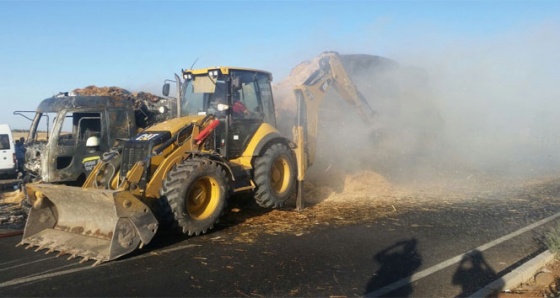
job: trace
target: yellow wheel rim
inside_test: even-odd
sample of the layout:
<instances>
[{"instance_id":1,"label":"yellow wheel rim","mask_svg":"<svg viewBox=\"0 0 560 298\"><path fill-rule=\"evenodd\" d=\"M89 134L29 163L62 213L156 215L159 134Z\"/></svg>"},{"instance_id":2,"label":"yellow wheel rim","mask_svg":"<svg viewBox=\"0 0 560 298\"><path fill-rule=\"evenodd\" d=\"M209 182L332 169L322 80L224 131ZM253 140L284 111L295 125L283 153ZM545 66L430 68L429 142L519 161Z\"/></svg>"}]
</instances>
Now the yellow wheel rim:
<instances>
[{"instance_id":1,"label":"yellow wheel rim","mask_svg":"<svg viewBox=\"0 0 560 298\"><path fill-rule=\"evenodd\" d=\"M277 193L281 193L285 192L288 188L290 180L290 171L289 164L286 159L280 157L274 162L272 166L270 176L271 174L271 181L272 189Z\"/></svg>"},{"instance_id":2,"label":"yellow wheel rim","mask_svg":"<svg viewBox=\"0 0 560 298\"><path fill-rule=\"evenodd\" d=\"M198 220L204 220L214 213L219 201L220 193L220 189L216 180L211 177L203 177L195 181L187 195L186 205L187 211L190 216Z\"/></svg>"}]
</instances>

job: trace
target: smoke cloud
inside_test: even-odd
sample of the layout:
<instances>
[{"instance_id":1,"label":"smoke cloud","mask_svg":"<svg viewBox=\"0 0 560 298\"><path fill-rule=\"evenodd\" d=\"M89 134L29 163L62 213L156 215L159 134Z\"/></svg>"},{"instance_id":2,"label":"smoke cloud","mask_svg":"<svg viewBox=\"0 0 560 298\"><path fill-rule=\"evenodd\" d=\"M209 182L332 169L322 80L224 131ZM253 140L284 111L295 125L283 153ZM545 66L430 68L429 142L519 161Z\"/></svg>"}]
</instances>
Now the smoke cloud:
<instances>
[{"instance_id":1,"label":"smoke cloud","mask_svg":"<svg viewBox=\"0 0 560 298\"><path fill-rule=\"evenodd\" d=\"M560 94L558 68L560 60L560 32L558 24L546 24L507 36L483 40L454 41L453 45L399 53L387 58L371 55L341 53L346 68L357 86L378 114L374 124L367 124L360 120L352 107L342 101L333 90L329 93L320 113L318 157L313 167L314 171L346 174L366 169L376 171L388 179L401 182L424 180L453 175L468 177L476 174L524 177L557 173L560 165ZM280 126L290 126L293 122L288 112L295 107L291 87L302 82L314 68L317 59L296 66L289 77L274 85Z\"/></svg>"},{"instance_id":2,"label":"smoke cloud","mask_svg":"<svg viewBox=\"0 0 560 298\"><path fill-rule=\"evenodd\" d=\"M417 63L428 70L436 101L445 124L444 140L456 156L469 165L481 170L503 175L508 174L516 175L543 174L555 171L560 163L559 147L560 143L560 100L559 78L557 66L560 61L558 24L546 24L507 36L462 45L458 47L448 47L433 56L427 55Z\"/></svg>"}]
</instances>

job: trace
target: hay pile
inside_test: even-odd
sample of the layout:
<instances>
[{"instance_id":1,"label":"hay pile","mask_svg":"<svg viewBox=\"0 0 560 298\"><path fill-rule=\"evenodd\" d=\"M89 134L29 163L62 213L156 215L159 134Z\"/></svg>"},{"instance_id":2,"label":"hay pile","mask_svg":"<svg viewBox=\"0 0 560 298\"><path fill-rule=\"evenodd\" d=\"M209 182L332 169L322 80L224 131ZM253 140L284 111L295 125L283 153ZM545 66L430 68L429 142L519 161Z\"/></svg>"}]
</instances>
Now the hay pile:
<instances>
[{"instance_id":1,"label":"hay pile","mask_svg":"<svg viewBox=\"0 0 560 298\"><path fill-rule=\"evenodd\" d=\"M370 194L373 192L377 194L388 194L392 192L394 187L388 180L379 174L375 172L371 171L360 171L360 172L347 175L345 179L344 186L344 192L356 193L360 193L364 192Z\"/></svg>"},{"instance_id":2,"label":"hay pile","mask_svg":"<svg viewBox=\"0 0 560 298\"><path fill-rule=\"evenodd\" d=\"M278 83L272 86L275 102L275 106L277 113L281 114L285 112L295 114L296 110L296 100L293 91L293 87L300 85L319 67L318 62L320 59L321 55L309 61L304 61L293 68L288 76Z\"/></svg>"},{"instance_id":3,"label":"hay pile","mask_svg":"<svg viewBox=\"0 0 560 298\"><path fill-rule=\"evenodd\" d=\"M23 192L17 191L13 191L0 193L0 235L4 234L4 233L16 230L22 230L25 225L26 215L22 207L21 203L24 197Z\"/></svg>"},{"instance_id":4,"label":"hay pile","mask_svg":"<svg viewBox=\"0 0 560 298\"><path fill-rule=\"evenodd\" d=\"M305 183L306 199L314 204L325 201L338 201L342 202L346 200L391 194L393 190L391 183L378 171L379 167L368 164L372 159L372 150L368 149L369 144L364 146L364 137L367 133L368 129L363 121L359 118L356 110L348 104L332 88L327 93L319 112L319 129L317 139L317 155L314 164L311 168ZM294 122L296 110L296 101L293 88L304 83L311 74L319 68L319 62L326 54L321 54L308 61L304 61L293 68L288 76L273 86L278 127L282 133L289 136ZM339 55L347 73L373 107L383 97L377 92L369 92L371 88L382 81L385 74L399 68L396 63L388 59L371 55Z\"/></svg>"},{"instance_id":5,"label":"hay pile","mask_svg":"<svg viewBox=\"0 0 560 298\"><path fill-rule=\"evenodd\" d=\"M173 117L173 113L160 113L159 110L162 107L167 107L170 103L168 99L163 97L160 97L151 93L141 91L134 93L122 88L113 86L109 87L99 87L92 85L83 88L79 88L72 91L75 94L85 96L109 96L119 100L128 100L134 105L136 126L140 128L145 128L149 126L166 120Z\"/></svg>"},{"instance_id":6,"label":"hay pile","mask_svg":"<svg viewBox=\"0 0 560 298\"><path fill-rule=\"evenodd\" d=\"M320 195L331 192L339 194L346 193L356 193L356 187L374 194L391 192L391 183L404 183L443 175L445 166L442 141L441 137L444 124L432 93L426 72L418 68L403 66L392 60L380 56L360 54L338 55L348 75L369 104L377 113L376 118L368 122L360 118L357 110L349 104L332 88L328 90L319 111L317 142L317 154L312 169L319 168L318 175L312 184ZM321 54L308 61L304 61L292 69L290 75L273 86L278 127L283 134L290 136L294 124L296 104L293 88L303 83L319 66L319 62L326 54ZM348 189L351 184L355 188ZM364 176L363 173L372 173Z\"/></svg>"},{"instance_id":7,"label":"hay pile","mask_svg":"<svg viewBox=\"0 0 560 298\"><path fill-rule=\"evenodd\" d=\"M133 93L125 89L118 87L114 86L106 87L99 87L92 85L86 87L74 89L72 92L78 95L87 96L109 96L125 100L130 100L134 102L140 101L157 102L163 98L153 94L146 92L139 92Z\"/></svg>"},{"instance_id":8,"label":"hay pile","mask_svg":"<svg viewBox=\"0 0 560 298\"><path fill-rule=\"evenodd\" d=\"M388 92L377 87L378 84L384 85L388 79L393 79L394 73L398 72L399 66L396 62L380 56L360 54L352 54L348 55L339 55L340 59L347 73L352 79L358 88L370 103L378 103L381 97L388 97L385 95L380 94ZM286 111L293 113L296 111L296 100L293 91L294 87L302 84L315 70L319 69L319 61L327 55L323 53L310 60L304 61L294 67L288 76L272 86L275 99L275 107L280 114ZM377 90L370 90L372 86Z\"/></svg>"},{"instance_id":9,"label":"hay pile","mask_svg":"<svg viewBox=\"0 0 560 298\"><path fill-rule=\"evenodd\" d=\"M0 193L0 204L20 204L24 197L24 193L18 190L13 191Z\"/></svg>"}]
</instances>

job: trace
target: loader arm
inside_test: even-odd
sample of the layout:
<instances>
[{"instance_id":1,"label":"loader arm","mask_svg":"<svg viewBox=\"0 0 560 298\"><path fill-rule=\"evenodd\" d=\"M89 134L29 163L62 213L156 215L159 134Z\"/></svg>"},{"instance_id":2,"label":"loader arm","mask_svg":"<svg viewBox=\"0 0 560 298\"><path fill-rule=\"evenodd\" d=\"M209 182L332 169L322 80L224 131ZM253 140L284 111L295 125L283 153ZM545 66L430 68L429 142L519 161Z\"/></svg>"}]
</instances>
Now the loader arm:
<instances>
[{"instance_id":1,"label":"loader arm","mask_svg":"<svg viewBox=\"0 0 560 298\"><path fill-rule=\"evenodd\" d=\"M26 185L32 207L29 214L22 240L19 245L26 244L30 247L38 247L37 250L48 249L48 252L59 251L59 255L69 254L73 257L83 257L83 261L96 260L94 265L121 257L149 243L158 229L159 223L155 213L157 201L161 194L162 182L167 173L177 164L195 152L200 153L202 146L193 142L201 140L200 129L208 126L208 122L214 121L213 116L184 117L169 120L152 126L127 141L120 150L112 151L105 155L102 161L98 163L81 188L54 184L30 183Z\"/></svg>"},{"instance_id":2,"label":"loader arm","mask_svg":"<svg viewBox=\"0 0 560 298\"><path fill-rule=\"evenodd\" d=\"M362 119L367 122L373 119L375 112L359 91L349 76L341 62L340 57L336 52L325 52L319 62L319 69L312 73L304 83L294 88L297 104L297 121L294 130L294 141L297 146L294 151L296 156L298 171L297 178L298 182L297 205L298 211L303 208L302 192L306 169L313 164L316 154L318 126L318 111L331 85L344 100L355 108Z\"/></svg>"}]
</instances>

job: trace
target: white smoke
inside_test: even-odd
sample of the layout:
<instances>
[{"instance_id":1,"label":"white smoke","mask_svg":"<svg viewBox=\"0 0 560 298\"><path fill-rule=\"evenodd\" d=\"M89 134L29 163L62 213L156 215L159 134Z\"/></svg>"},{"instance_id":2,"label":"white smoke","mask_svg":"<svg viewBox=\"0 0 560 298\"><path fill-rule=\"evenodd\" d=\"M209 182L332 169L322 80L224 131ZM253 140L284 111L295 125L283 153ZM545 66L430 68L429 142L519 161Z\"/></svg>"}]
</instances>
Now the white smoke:
<instances>
[{"instance_id":1,"label":"white smoke","mask_svg":"<svg viewBox=\"0 0 560 298\"><path fill-rule=\"evenodd\" d=\"M320 125L317 170L338 169L348 172L366 168L376 171L388 178L411 180L428 179L435 176L444 177L457 173L466 177L476 173L502 176L537 175L559 172L560 160L560 78L558 67L560 60L560 26L556 23L549 23L508 34L480 40L456 38L453 43L433 42L439 46L428 47L429 40L417 48L413 46L387 57L397 62L397 67L380 70L373 64L370 73L362 68L362 73L351 74L360 90L379 114L378 123L386 136L377 139L368 137L364 126L350 106L340 105L334 94L325 101L334 115L323 114ZM291 90L282 80L280 89Z\"/></svg>"},{"instance_id":2,"label":"white smoke","mask_svg":"<svg viewBox=\"0 0 560 298\"><path fill-rule=\"evenodd\" d=\"M560 29L558 24L546 24L541 26L527 29L508 36L497 37L491 40L465 42L461 45L444 47L432 55L417 55L416 63L429 71L432 85L445 123L445 138L459 156L475 167L500 174L526 174L554 170L560 165L559 147L560 143L560 95L558 66L560 61Z\"/></svg>"}]
</instances>

